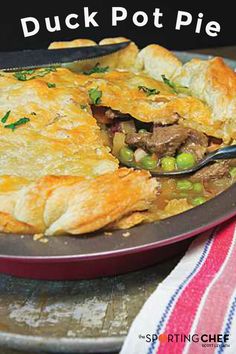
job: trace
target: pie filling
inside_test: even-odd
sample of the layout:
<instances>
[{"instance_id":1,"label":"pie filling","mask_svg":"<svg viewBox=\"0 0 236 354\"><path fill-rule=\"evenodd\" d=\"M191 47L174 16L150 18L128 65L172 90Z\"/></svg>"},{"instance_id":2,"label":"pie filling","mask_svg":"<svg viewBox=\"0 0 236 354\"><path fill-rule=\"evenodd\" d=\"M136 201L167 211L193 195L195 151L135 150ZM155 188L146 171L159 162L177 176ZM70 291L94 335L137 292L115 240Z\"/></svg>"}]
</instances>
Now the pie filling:
<instances>
[{"instance_id":1,"label":"pie filling","mask_svg":"<svg viewBox=\"0 0 236 354\"><path fill-rule=\"evenodd\" d=\"M205 155L221 147L223 142L219 139L207 135L195 129L189 128L177 123L165 125L151 123L144 123L130 116L130 115L115 111L108 107L98 106L92 106L92 112L105 136L107 143L110 147L113 155L118 158L120 164L130 167L136 167L152 171L165 172L177 170L182 170L194 167ZM158 208L161 209L165 208L171 200L186 199L189 207L199 205L210 199L220 193L231 185L236 179L236 160L225 160L211 164L186 177L158 177L159 184L158 197Z\"/></svg>"}]
</instances>

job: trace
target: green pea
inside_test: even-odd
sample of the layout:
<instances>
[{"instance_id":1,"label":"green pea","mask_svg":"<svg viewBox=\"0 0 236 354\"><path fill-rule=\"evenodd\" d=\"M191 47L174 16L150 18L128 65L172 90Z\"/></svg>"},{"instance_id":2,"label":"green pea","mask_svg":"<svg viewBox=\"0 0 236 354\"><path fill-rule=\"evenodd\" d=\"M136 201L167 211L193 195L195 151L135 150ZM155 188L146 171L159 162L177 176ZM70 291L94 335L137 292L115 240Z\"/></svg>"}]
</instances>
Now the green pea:
<instances>
[{"instance_id":1,"label":"green pea","mask_svg":"<svg viewBox=\"0 0 236 354\"><path fill-rule=\"evenodd\" d=\"M191 181L187 180L178 180L176 184L176 188L179 190L183 191L187 191L192 190L193 186Z\"/></svg>"},{"instance_id":2,"label":"green pea","mask_svg":"<svg viewBox=\"0 0 236 354\"><path fill-rule=\"evenodd\" d=\"M197 182L193 184L193 188L194 192L199 193L201 193L203 191L203 187L202 183L198 182Z\"/></svg>"},{"instance_id":3,"label":"green pea","mask_svg":"<svg viewBox=\"0 0 236 354\"><path fill-rule=\"evenodd\" d=\"M161 166L163 170L163 171L167 172L170 171L174 171L175 169L176 163L176 159L173 157L166 156L161 159Z\"/></svg>"},{"instance_id":4,"label":"green pea","mask_svg":"<svg viewBox=\"0 0 236 354\"><path fill-rule=\"evenodd\" d=\"M230 170L230 174L232 178L236 177L236 167L232 167Z\"/></svg>"},{"instance_id":5,"label":"green pea","mask_svg":"<svg viewBox=\"0 0 236 354\"><path fill-rule=\"evenodd\" d=\"M178 169L182 169L180 170L191 168L196 164L196 160L193 154L189 153L180 153L176 158L176 162Z\"/></svg>"},{"instance_id":6,"label":"green pea","mask_svg":"<svg viewBox=\"0 0 236 354\"><path fill-rule=\"evenodd\" d=\"M196 206L199 205L200 205L206 202L206 199L203 197L199 197L201 196L194 198L192 201L192 205Z\"/></svg>"},{"instance_id":7,"label":"green pea","mask_svg":"<svg viewBox=\"0 0 236 354\"><path fill-rule=\"evenodd\" d=\"M147 155L143 157L140 161L140 166L145 169L152 170L156 168L157 166L157 160L152 157L153 156Z\"/></svg>"},{"instance_id":8,"label":"green pea","mask_svg":"<svg viewBox=\"0 0 236 354\"><path fill-rule=\"evenodd\" d=\"M147 133L147 130L145 129L141 129L137 132L140 133Z\"/></svg>"},{"instance_id":9,"label":"green pea","mask_svg":"<svg viewBox=\"0 0 236 354\"><path fill-rule=\"evenodd\" d=\"M133 161L134 157L134 152L129 148L124 146L124 147L121 148L119 152L119 158L121 162L125 164L130 163Z\"/></svg>"}]
</instances>

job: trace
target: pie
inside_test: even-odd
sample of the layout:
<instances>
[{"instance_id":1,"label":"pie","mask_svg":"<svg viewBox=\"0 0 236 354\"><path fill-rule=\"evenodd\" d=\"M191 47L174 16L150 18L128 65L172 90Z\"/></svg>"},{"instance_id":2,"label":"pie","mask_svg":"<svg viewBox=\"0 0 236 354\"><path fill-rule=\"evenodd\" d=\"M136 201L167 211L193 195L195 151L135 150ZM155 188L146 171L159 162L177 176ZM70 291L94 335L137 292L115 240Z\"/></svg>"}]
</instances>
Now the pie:
<instances>
[{"instance_id":1,"label":"pie","mask_svg":"<svg viewBox=\"0 0 236 354\"><path fill-rule=\"evenodd\" d=\"M208 152L225 145L232 144L236 138L236 75L219 57L207 60L194 59L183 65L173 53L153 43L140 51L132 41L128 47L116 53L102 58L69 64L56 68L43 68L12 73L0 72L0 129L1 133L0 148L0 231L4 233L29 234L43 233L47 235L73 234L80 235L100 229L127 228L142 222L152 222L184 211L196 205L197 201L210 199L234 182L235 164L224 161L185 180L153 178L149 171L153 162L157 167L174 161L179 156L192 155L196 162ZM79 39L74 41L51 43L50 49L79 46L96 45L92 40ZM131 156L134 161L127 161L125 168L120 165L121 151ZM124 41L125 37L101 40L100 45ZM139 166L139 170L133 169L135 162ZM147 165L140 169L143 160Z\"/></svg>"}]
</instances>

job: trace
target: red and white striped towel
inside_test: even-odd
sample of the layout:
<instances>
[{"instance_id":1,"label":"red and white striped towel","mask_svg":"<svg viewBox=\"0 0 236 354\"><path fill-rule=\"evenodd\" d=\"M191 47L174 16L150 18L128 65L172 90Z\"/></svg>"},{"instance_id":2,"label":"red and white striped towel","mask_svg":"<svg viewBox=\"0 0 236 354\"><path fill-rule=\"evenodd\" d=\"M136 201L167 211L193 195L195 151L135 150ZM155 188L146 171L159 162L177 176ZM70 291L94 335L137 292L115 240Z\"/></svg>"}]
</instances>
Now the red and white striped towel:
<instances>
[{"instance_id":1,"label":"red and white striped towel","mask_svg":"<svg viewBox=\"0 0 236 354\"><path fill-rule=\"evenodd\" d=\"M120 354L199 354L203 353L228 354L236 354L236 234L235 230L236 218L205 233L193 241L192 245L176 267L148 299L134 321Z\"/></svg>"}]
</instances>

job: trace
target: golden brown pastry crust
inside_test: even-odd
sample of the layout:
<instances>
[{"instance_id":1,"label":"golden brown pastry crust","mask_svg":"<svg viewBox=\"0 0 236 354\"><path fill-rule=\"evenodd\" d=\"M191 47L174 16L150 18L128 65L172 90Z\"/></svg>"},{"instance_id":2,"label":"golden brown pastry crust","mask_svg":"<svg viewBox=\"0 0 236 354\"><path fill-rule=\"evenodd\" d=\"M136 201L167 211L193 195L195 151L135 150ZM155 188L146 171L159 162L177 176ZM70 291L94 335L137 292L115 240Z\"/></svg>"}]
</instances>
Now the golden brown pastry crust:
<instances>
[{"instance_id":1,"label":"golden brown pastry crust","mask_svg":"<svg viewBox=\"0 0 236 354\"><path fill-rule=\"evenodd\" d=\"M156 80L142 73L133 73L126 71L113 71L103 74L93 74L88 76L78 74L77 79L77 83L89 90L93 88L98 88L102 93L101 101L98 105L107 106L124 113L128 113L133 117L144 122L154 122L164 124L170 124L175 122L177 118L176 113L180 116L187 120L197 116L199 120L207 120L211 114L208 106L198 99L190 96L182 95L176 95L171 88L162 82ZM142 86L158 90L159 94L147 96L146 93L139 89Z\"/></svg>"},{"instance_id":2,"label":"golden brown pastry crust","mask_svg":"<svg viewBox=\"0 0 236 354\"><path fill-rule=\"evenodd\" d=\"M43 77L25 81L18 81L12 73L4 73L0 78L0 117L4 116L7 111L11 111L6 123L10 124L23 117L30 118L29 122L20 126L14 131L5 128L4 124L0 123L0 132L1 136L0 145L0 167L1 175L14 175L33 179L52 174L57 175L95 176L106 172L113 171L118 168L118 161L110 154L109 149L103 145L101 133L96 121L91 112L87 90L76 86L74 82L77 76L67 69L57 69L57 71L48 74ZM48 88L48 82L55 84L55 88Z\"/></svg>"},{"instance_id":3,"label":"golden brown pastry crust","mask_svg":"<svg viewBox=\"0 0 236 354\"><path fill-rule=\"evenodd\" d=\"M204 60L194 59L187 63L177 70L172 79L183 85L188 86L193 95L207 103L207 104L211 109L211 115L207 121L205 120L193 119L189 121L189 124L206 133L221 138L227 142L236 138L236 75L234 71L225 64L222 58L217 57L209 60Z\"/></svg>"},{"instance_id":4,"label":"golden brown pastry crust","mask_svg":"<svg viewBox=\"0 0 236 354\"><path fill-rule=\"evenodd\" d=\"M7 233L35 233L44 232L48 235L66 233L79 234L96 230L133 211L147 209L154 198L156 183L147 172L136 172L126 169L121 169L113 173L105 173L117 170L118 162L110 153L108 147L104 146L100 130L93 116L89 105L88 88L81 86L77 75L65 69L57 69L57 71L26 81L18 81L12 73L3 73L0 79L0 113L3 118L6 112L10 112L7 122L0 124L1 135L0 148L1 155L0 166L1 170L0 185L0 230ZM23 117L31 119L14 130L6 129L6 124L11 124ZM55 87L49 88L47 83L53 83ZM102 179L95 178L102 173ZM36 71L34 76L40 72Z\"/></svg>"},{"instance_id":5,"label":"golden brown pastry crust","mask_svg":"<svg viewBox=\"0 0 236 354\"><path fill-rule=\"evenodd\" d=\"M165 75L167 78L171 78L177 69L182 67L182 63L180 61L173 53L166 49L156 44L151 44L146 47L140 51L137 57L136 62L136 67L138 71L143 71L149 75L149 76L161 81L162 81L161 75Z\"/></svg>"},{"instance_id":6,"label":"golden brown pastry crust","mask_svg":"<svg viewBox=\"0 0 236 354\"><path fill-rule=\"evenodd\" d=\"M7 213L0 212L0 232L2 232L6 234L34 234L35 228L30 225L26 224L27 223L17 221L15 217Z\"/></svg>"},{"instance_id":7,"label":"golden brown pastry crust","mask_svg":"<svg viewBox=\"0 0 236 354\"><path fill-rule=\"evenodd\" d=\"M12 187L17 190L11 193L2 191L0 198L0 213L1 219L0 226L0 230L5 232L26 233L44 233L47 235L56 235L65 233L76 234L80 234L87 233L102 228L116 220L116 219L136 211L147 210L150 206L151 202L156 198L155 190L157 185L155 179L150 178L150 174L145 171L134 171L131 169L122 168L112 173L108 173L94 178L90 178L71 176L47 176L33 182L29 182L19 189L20 180L15 180L15 186L12 180Z\"/></svg>"},{"instance_id":8,"label":"golden brown pastry crust","mask_svg":"<svg viewBox=\"0 0 236 354\"><path fill-rule=\"evenodd\" d=\"M140 51L134 49L133 43L125 49L124 56L119 58L119 63L111 56L100 60L101 65L108 64L111 68L126 69L132 72L140 73L144 72L147 81L147 76L160 80L162 74L173 81L189 88L190 97L178 97L173 103L170 96L171 103L163 106L161 110L157 110L157 122L160 116L166 115L170 116L174 109L180 113L184 125L193 127L205 133L222 139L227 143L236 139L236 101L235 97L236 85L236 75L234 71L226 65L221 58L215 58L207 60L194 59L183 65L180 61L173 53L162 47L156 44L149 45ZM124 40L124 38L105 39L101 43L113 43ZM90 68L94 65L96 61L90 62L85 63L86 68ZM148 121L156 120L148 109L146 114L151 117ZM168 117L165 122L165 119L160 120L160 123L170 123L172 118ZM84 64L79 63L76 69L80 70ZM143 120L140 114L135 118ZM124 68L125 57L128 59ZM63 45L69 45L65 41ZM143 112L146 110L144 106Z\"/></svg>"},{"instance_id":9,"label":"golden brown pastry crust","mask_svg":"<svg viewBox=\"0 0 236 354\"><path fill-rule=\"evenodd\" d=\"M164 209L160 209L158 204L158 196L151 205L147 211L137 212L131 213L130 215L126 215L117 220L108 226L108 229L126 229L138 224L142 223L149 223L154 222L157 220L161 220L183 212L194 207L188 202L186 198L176 199L170 200L167 204Z\"/></svg>"}]
</instances>

